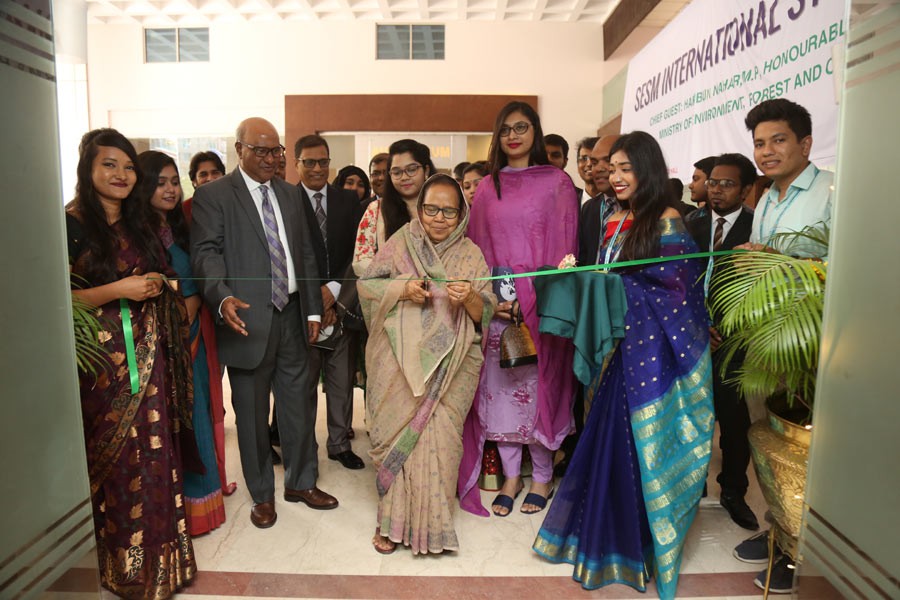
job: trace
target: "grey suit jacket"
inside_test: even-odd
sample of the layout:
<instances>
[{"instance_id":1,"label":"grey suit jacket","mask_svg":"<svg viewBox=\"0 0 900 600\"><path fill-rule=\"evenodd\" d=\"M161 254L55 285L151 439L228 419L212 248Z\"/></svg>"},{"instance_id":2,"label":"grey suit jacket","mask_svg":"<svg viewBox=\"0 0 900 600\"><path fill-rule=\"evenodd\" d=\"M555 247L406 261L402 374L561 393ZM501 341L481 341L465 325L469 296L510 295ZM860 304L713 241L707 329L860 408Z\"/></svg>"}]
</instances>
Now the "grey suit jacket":
<instances>
[{"instance_id":1,"label":"grey suit jacket","mask_svg":"<svg viewBox=\"0 0 900 600\"><path fill-rule=\"evenodd\" d=\"M267 344L274 306L271 301L271 264L262 221L241 173L236 169L228 175L197 189L192 202L191 255L194 276L198 277L203 298L217 319L217 344L220 361L225 365L251 370L260 364ZM311 314L322 314L321 294L319 289L317 266L298 189L279 179L273 179L269 182L277 197L298 282L302 323ZM247 337L234 332L218 318L218 310L222 299L232 296L250 304L250 308L239 311L239 316L246 323ZM296 332L297 343L305 347L307 335L306 330Z\"/></svg>"}]
</instances>

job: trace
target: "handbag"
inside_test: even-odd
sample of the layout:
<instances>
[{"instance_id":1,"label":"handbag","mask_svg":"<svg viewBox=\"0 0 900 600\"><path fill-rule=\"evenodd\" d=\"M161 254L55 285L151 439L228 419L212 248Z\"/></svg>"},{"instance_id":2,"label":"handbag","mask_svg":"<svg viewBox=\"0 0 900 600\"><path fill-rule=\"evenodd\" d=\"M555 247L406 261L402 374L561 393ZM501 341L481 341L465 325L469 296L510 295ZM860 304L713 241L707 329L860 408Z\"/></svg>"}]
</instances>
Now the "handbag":
<instances>
[{"instance_id":1,"label":"handbag","mask_svg":"<svg viewBox=\"0 0 900 600\"><path fill-rule=\"evenodd\" d=\"M512 323L505 328L501 334L500 343L500 368L512 368L525 365L537 364L538 360L537 352L529 329L522 319L518 301L515 301L511 310Z\"/></svg>"}]
</instances>

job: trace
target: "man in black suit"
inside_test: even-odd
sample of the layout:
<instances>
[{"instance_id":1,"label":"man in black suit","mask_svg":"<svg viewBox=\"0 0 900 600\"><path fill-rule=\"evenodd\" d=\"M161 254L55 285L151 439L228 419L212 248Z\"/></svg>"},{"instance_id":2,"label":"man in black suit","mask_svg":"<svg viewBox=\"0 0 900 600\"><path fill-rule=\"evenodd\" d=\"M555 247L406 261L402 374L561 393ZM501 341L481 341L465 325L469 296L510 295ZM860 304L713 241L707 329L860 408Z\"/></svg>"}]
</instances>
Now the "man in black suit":
<instances>
[{"instance_id":1,"label":"man in black suit","mask_svg":"<svg viewBox=\"0 0 900 600\"><path fill-rule=\"evenodd\" d=\"M597 194L592 175L592 167L590 159L591 152L599 139L598 137L587 137L580 140L576 148L576 156L578 172L585 186L579 197L579 202L582 207L592 198Z\"/></svg>"},{"instance_id":2,"label":"man in black suit","mask_svg":"<svg viewBox=\"0 0 900 600\"><path fill-rule=\"evenodd\" d=\"M217 316L217 345L220 361L228 367L243 475L252 500L251 523L260 528L272 527L276 520L273 465L267 425L270 395L273 391L281 423L281 438L285 469L285 501L302 502L315 509L331 509L339 505L336 499L316 487L318 468L315 434L315 398L308 396L307 341L317 339L322 312L321 294L308 280L317 270L298 189L273 176L284 150L274 126L264 119L250 118L237 127L235 147L239 165L232 173L197 189L193 202L191 236L193 274L202 282L202 297Z\"/></svg>"},{"instance_id":3,"label":"man in black suit","mask_svg":"<svg viewBox=\"0 0 900 600\"><path fill-rule=\"evenodd\" d=\"M582 206L579 221L579 244L578 261L580 265L590 265L598 263L598 254L605 231L606 223L611 215L618 210L619 206L609 181L609 158L610 150L620 135L607 135L599 139L594 146L590 153L591 173L596 195Z\"/></svg>"},{"instance_id":4,"label":"man in black suit","mask_svg":"<svg viewBox=\"0 0 900 600\"><path fill-rule=\"evenodd\" d=\"M328 435L327 446L328 458L339 461L347 469L362 469L365 463L351 450L353 383L357 341L356 333L349 330L341 332L337 319L335 302L342 285L341 279L348 270L352 261L356 232L362 213L358 197L353 191L338 189L328 184L330 153L326 140L316 134L299 138L294 147L295 165L300 178L299 190L316 261L324 312L322 321L323 333L320 337L337 336L326 344L314 345L309 352L309 365L310 375L307 390L312 397L316 397L320 374L324 374L324 389L326 396Z\"/></svg>"},{"instance_id":5,"label":"man in black suit","mask_svg":"<svg viewBox=\"0 0 900 600\"><path fill-rule=\"evenodd\" d=\"M733 378L740 366L740 357L732 362L724 379L720 373L722 354L717 351L723 340L716 327L721 316L713 314L710 331L713 366L713 387L715 410L720 427L720 448L722 452L722 469L717 479L721 487L720 502L735 523L747 529L756 530L759 526L757 519L744 499L749 483L746 474L750 459L750 450L747 434L751 423L747 406L736 385L723 381ZM716 158L710 175L705 184L708 191L708 210L698 217L687 222L686 226L701 251L730 250L750 239L754 212L744 204L756 179L756 170L751 160L740 154L724 154Z\"/></svg>"},{"instance_id":6,"label":"man in black suit","mask_svg":"<svg viewBox=\"0 0 900 600\"><path fill-rule=\"evenodd\" d=\"M609 181L609 156L611 147L620 136L616 135L607 135L597 140L590 152L590 171L596 195L581 206L578 237L579 241L577 260L580 266L597 264L600 246L608 218L617 211L619 206ZM554 474L558 477L564 476L584 425L584 388L580 383L577 387L573 404L573 416L576 429L575 433L566 437L561 446L564 456L554 468Z\"/></svg>"}]
</instances>

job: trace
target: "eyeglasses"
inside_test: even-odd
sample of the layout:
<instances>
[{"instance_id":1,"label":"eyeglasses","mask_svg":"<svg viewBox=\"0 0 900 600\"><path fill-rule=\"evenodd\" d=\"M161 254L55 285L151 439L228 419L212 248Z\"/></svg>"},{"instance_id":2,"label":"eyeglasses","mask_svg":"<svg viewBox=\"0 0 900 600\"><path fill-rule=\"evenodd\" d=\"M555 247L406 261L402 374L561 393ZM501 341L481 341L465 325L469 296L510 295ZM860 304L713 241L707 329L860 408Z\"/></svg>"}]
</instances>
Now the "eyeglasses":
<instances>
[{"instance_id":1,"label":"eyeglasses","mask_svg":"<svg viewBox=\"0 0 900 600\"><path fill-rule=\"evenodd\" d=\"M422 167L422 165L417 163L412 163L403 168L397 167L393 168L389 170L390 175L393 179L397 179L401 178L404 173L410 177L414 177L417 173Z\"/></svg>"},{"instance_id":2,"label":"eyeglasses","mask_svg":"<svg viewBox=\"0 0 900 600\"><path fill-rule=\"evenodd\" d=\"M531 125L528 122L520 121L511 126L507 125L504 125L499 128L499 137L508 137L513 130L517 135L522 135L526 133Z\"/></svg>"},{"instance_id":3,"label":"eyeglasses","mask_svg":"<svg viewBox=\"0 0 900 600\"><path fill-rule=\"evenodd\" d=\"M285 147L281 145L270 147L256 146L242 142L238 142L243 146L248 148L253 151L258 158L265 158L269 153L275 158L281 158L285 152Z\"/></svg>"},{"instance_id":4,"label":"eyeglasses","mask_svg":"<svg viewBox=\"0 0 900 600\"><path fill-rule=\"evenodd\" d=\"M739 183L732 180L724 179L707 179L705 182L705 187L710 188L720 187L724 190L727 190L739 185Z\"/></svg>"},{"instance_id":5,"label":"eyeglasses","mask_svg":"<svg viewBox=\"0 0 900 600\"><path fill-rule=\"evenodd\" d=\"M322 168L328 168L330 164L331 160L330 158L316 159L304 159L298 158L297 161L299 163L304 167L308 169L312 169L317 165Z\"/></svg>"},{"instance_id":6,"label":"eyeglasses","mask_svg":"<svg viewBox=\"0 0 900 600\"><path fill-rule=\"evenodd\" d=\"M579 155L577 158L577 162L581 163L584 162L589 162L591 158L592 157L588 154L583 154L585 155Z\"/></svg>"},{"instance_id":7,"label":"eyeglasses","mask_svg":"<svg viewBox=\"0 0 900 600\"><path fill-rule=\"evenodd\" d=\"M370 178L383 177L386 175L387 171L385 170L374 170L369 173Z\"/></svg>"},{"instance_id":8,"label":"eyeglasses","mask_svg":"<svg viewBox=\"0 0 900 600\"><path fill-rule=\"evenodd\" d=\"M435 217L439 212L443 214L444 218L451 220L457 218L460 212L459 208L446 207L442 208L431 204L423 204L422 208L425 215L431 217Z\"/></svg>"}]
</instances>

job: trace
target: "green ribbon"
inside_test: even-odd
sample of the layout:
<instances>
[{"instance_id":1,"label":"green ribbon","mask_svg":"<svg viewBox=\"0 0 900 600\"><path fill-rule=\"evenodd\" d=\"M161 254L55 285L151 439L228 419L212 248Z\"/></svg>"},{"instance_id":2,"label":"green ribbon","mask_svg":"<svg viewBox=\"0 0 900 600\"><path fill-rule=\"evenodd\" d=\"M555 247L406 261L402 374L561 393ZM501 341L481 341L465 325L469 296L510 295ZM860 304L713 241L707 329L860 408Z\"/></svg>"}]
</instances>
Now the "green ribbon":
<instances>
[{"instance_id":1,"label":"green ribbon","mask_svg":"<svg viewBox=\"0 0 900 600\"><path fill-rule=\"evenodd\" d=\"M128 300L124 298L120 298L120 309L125 341L127 360L129 371L132 395L138 394L140 388L139 375L136 361L135 344Z\"/></svg>"},{"instance_id":2,"label":"green ribbon","mask_svg":"<svg viewBox=\"0 0 900 600\"><path fill-rule=\"evenodd\" d=\"M468 281L486 281L515 278L534 277L589 271L603 271L636 266L640 266L686 259L705 258L750 252L746 250L725 250L721 251L702 252L619 262L610 264L590 265L560 269L550 269L520 273L516 273L475 278ZM227 279L233 281L271 281L271 277L228 277ZM187 280L202 281L223 279L218 277L211 278L193 277L165 277L164 280ZM333 278L332 281L349 281L353 282L368 279L360 277L361 278ZM449 282L458 280L451 278L432 278L431 281ZM320 278L294 278L295 281L320 281Z\"/></svg>"},{"instance_id":3,"label":"green ribbon","mask_svg":"<svg viewBox=\"0 0 900 600\"><path fill-rule=\"evenodd\" d=\"M702 252L617 262L611 264L589 265L559 269L552 269L477 278L472 279L476 281L486 281L502 279L545 276L590 271L600 271L667 262L685 259L704 258L736 254L747 252L746 250L726 250L724 251ZM451 279L441 280L436 278L432 281L454 281Z\"/></svg>"}]
</instances>

